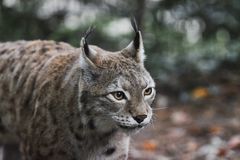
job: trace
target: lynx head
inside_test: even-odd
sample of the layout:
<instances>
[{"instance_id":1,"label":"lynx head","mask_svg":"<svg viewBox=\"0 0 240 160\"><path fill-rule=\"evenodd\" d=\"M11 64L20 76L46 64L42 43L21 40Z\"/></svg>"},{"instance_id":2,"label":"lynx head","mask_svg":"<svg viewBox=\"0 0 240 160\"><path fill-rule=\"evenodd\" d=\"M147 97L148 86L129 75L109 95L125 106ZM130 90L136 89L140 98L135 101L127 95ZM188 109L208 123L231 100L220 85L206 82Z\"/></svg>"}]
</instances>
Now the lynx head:
<instances>
[{"instance_id":1,"label":"lynx head","mask_svg":"<svg viewBox=\"0 0 240 160\"><path fill-rule=\"evenodd\" d=\"M110 129L121 129L128 132L142 128L150 122L152 115L152 110L150 106L154 99L155 95L155 84L152 78L144 67L144 48L141 33L137 28L134 22L135 37L133 41L125 48L120 51L114 52L106 51L96 46L88 45L84 36L81 41L80 65L82 72L82 82L80 82L80 110L88 115L88 121L91 121L91 125L103 131Z\"/></svg>"}]
</instances>

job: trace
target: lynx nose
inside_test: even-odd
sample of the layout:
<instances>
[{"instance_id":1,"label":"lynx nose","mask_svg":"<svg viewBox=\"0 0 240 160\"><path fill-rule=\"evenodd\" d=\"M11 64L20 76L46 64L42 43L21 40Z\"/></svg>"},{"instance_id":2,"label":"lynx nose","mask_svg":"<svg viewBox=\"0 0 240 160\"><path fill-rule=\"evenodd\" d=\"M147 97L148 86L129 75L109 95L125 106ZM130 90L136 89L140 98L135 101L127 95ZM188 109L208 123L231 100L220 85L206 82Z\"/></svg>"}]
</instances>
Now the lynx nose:
<instances>
[{"instance_id":1,"label":"lynx nose","mask_svg":"<svg viewBox=\"0 0 240 160\"><path fill-rule=\"evenodd\" d=\"M144 120L147 116L148 115L139 115L132 118L139 123L143 122Z\"/></svg>"}]
</instances>

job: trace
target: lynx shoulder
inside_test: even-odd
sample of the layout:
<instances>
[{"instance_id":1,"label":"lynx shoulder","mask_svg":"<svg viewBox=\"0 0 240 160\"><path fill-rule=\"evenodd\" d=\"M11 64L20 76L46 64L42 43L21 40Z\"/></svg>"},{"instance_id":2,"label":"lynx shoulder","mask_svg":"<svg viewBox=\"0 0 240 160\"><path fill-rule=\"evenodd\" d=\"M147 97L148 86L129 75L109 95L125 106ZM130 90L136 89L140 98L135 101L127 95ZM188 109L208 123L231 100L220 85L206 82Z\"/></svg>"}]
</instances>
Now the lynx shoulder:
<instances>
[{"instance_id":1,"label":"lynx shoulder","mask_svg":"<svg viewBox=\"0 0 240 160\"><path fill-rule=\"evenodd\" d=\"M150 106L155 96L154 81L144 67L144 48L141 33L135 26L135 39L125 48L116 52L112 52L106 51L96 46L88 45L85 37L82 38L80 48L75 48L65 43L50 41L21 41L4 43L0 43L0 117L1 123L4 127L4 131L16 136L20 146L23 160L88 160L127 159L128 153L129 137L137 131L147 125L151 120L152 114L152 110Z\"/></svg>"}]
</instances>

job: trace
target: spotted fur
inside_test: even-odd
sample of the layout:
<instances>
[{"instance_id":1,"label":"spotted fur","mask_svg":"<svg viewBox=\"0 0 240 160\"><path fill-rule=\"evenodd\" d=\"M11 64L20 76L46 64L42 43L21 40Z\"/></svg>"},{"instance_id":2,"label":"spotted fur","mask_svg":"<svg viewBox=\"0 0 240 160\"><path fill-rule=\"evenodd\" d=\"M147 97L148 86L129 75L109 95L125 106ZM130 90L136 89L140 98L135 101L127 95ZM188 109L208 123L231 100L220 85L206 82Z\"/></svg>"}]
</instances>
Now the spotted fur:
<instances>
[{"instance_id":1,"label":"spotted fur","mask_svg":"<svg viewBox=\"0 0 240 160\"><path fill-rule=\"evenodd\" d=\"M121 51L115 52L108 52L96 46L87 46L89 50L85 50L84 47L75 48L65 43L50 41L38 41L20 41L16 42L0 43L0 116L2 125L0 130L16 136L20 146L23 160L102 160L127 159L129 140L129 136L149 123L151 119L152 113L150 106L155 96L154 83L150 75L145 69L143 65L143 58L138 54L143 54L141 48L134 48L133 43ZM119 101L114 98L114 94L119 91L125 95L123 100ZM142 95L147 88L152 88L152 94L147 96ZM142 44L141 39L139 39L139 44ZM85 43L83 38L81 44Z\"/></svg>"}]
</instances>

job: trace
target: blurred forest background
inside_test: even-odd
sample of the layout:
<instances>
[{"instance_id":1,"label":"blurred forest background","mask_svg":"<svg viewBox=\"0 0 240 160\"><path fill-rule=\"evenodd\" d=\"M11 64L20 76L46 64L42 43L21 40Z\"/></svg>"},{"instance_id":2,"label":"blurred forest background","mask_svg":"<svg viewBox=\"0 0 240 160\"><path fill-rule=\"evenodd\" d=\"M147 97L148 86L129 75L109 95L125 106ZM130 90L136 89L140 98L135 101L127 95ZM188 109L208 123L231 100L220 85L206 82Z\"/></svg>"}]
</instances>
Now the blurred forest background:
<instances>
[{"instance_id":1,"label":"blurred forest background","mask_svg":"<svg viewBox=\"0 0 240 160\"><path fill-rule=\"evenodd\" d=\"M78 48L81 37L90 25L96 26L94 33L90 36L89 43L94 44L108 50L118 50L126 46L131 40L133 36L133 31L130 24L129 17L134 16L142 30L147 58L145 65L157 82L158 96L155 104L157 117L152 128L147 132L141 132L135 139L145 138L145 141L134 143L131 155L131 159L207 159L211 160L218 159L239 159L240 139L240 115L240 22L240 0L127 0L123 1L119 0L0 0L0 42L8 41L40 39L62 41L69 43Z\"/></svg>"}]
</instances>

